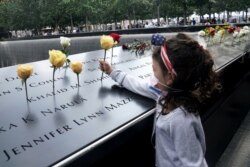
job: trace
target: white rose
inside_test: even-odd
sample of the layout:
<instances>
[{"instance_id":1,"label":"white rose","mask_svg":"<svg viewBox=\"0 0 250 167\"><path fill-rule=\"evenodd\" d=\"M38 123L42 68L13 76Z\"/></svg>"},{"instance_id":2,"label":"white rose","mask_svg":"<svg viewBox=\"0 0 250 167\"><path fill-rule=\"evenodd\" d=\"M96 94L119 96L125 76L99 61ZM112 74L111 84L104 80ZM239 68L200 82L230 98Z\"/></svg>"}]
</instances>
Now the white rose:
<instances>
[{"instance_id":1,"label":"white rose","mask_svg":"<svg viewBox=\"0 0 250 167\"><path fill-rule=\"evenodd\" d=\"M250 30L250 28L248 26L244 26L243 29L246 30Z\"/></svg>"},{"instance_id":2,"label":"white rose","mask_svg":"<svg viewBox=\"0 0 250 167\"><path fill-rule=\"evenodd\" d=\"M63 48L66 48L70 46L70 43L71 39L66 37L60 37L60 43Z\"/></svg>"},{"instance_id":3,"label":"white rose","mask_svg":"<svg viewBox=\"0 0 250 167\"><path fill-rule=\"evenodd\" d=\"M241 29L239 33L239 37L243 37L245 34L245 30Z\"/></svg>"},{"instance_id":4,"label":"white rose","mask_svg":"<svg viewBox=\"0 0 250 167\"><path fill-rule=\"evenodd\" d=\"M202 30L198 32L198 35L203 37L207 34Z\"/></svg>"},{"instance_id":5,"label":"white rose","mask_svg":"<svg viewBox=\"0 0 250 167\"><path fill-rule=\"evenodd\" d=\"M250 33L250 29L248 30L244 29L244 34L249 34Z\"/></svg>"},{"instance_id":6,"label":"white rose","mask_svg":"<svg viewBox=\"0 0 250 167\"><path fill-rule=\"evenodd\" d=\"M233 34L233 37L236 38L237 37L239 33L235 31Z\"/></svg>"}]
</instances>

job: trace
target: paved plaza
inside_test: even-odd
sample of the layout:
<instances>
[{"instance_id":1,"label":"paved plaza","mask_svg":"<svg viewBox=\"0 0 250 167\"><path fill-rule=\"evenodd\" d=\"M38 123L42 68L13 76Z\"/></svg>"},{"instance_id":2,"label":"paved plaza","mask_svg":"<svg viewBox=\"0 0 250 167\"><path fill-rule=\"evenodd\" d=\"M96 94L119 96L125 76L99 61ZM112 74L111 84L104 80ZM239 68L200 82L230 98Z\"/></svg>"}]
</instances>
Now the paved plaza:
<instances>
[{"instance_id":1,"label":"paved plaza","mask_svg":"<svg viewBox=\"0 0 250 167\"><path fill-rule=\"evenodd\" d=\"M216 167L249 167L250 165L250 113L248 113L241 125L235 134L233 138L224 152L219 160L216 165Z\"/></svg>"}]
</instances>

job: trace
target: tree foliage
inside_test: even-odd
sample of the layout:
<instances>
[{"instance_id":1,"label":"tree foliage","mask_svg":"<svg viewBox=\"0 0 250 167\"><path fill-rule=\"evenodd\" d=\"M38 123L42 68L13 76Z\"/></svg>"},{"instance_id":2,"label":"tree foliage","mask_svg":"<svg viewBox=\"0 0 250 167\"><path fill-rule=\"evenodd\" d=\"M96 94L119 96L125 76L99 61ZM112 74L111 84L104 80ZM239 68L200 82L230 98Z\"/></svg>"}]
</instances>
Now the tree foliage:
<instances>
[{"instance_id":1,"label":"tree foliage","mask_svg":"<svg viewBox=\"0 0 250 167\"><path fill-rule=\"evenodd\" d=\"M212 13L226 11L230 12L233 11L246 11L250 6L250 0L226 0L228 1L222 0L0 0L0 27L3 27L8 30L23 30L27 29L31 30L34 29L39 30L47 26L55 28L62 28L68 26L77 26L93 24L117 23L123 20L143 20L157 17L157 4L160 8L160 16L165 18L168 17L181 17L185 18L195 11L199 14L203 15L206 13Z\"/></svg>"}]
</instances>

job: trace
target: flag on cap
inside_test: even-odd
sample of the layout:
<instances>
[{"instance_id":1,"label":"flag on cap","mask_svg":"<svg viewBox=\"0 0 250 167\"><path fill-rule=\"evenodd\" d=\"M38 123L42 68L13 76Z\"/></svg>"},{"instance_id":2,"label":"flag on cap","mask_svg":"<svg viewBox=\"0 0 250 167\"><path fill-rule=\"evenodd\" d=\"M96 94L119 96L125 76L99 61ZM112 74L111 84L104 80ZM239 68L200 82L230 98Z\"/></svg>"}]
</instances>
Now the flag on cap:
<instances>
[{"instance_id":1,"label":"flag on cap","mask_svg":"<svg viewBox=\"0 0 250 167\"><path fill-rule=\"evenodd\" d=\"M166 39L165 38L165 37L159 34L153 34L151 40L151 44L153 45L162 46L164 43Z\"/></svg>"}]
</instances>

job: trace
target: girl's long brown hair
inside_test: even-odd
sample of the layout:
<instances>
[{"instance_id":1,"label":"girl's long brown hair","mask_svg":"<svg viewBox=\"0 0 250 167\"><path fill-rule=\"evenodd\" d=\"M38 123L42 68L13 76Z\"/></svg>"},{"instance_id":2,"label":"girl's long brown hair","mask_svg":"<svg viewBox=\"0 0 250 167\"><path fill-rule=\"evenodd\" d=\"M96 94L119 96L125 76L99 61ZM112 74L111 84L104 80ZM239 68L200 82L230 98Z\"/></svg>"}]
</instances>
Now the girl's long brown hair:
<instances>
[{"instance_id":1,"label":"girl's long brown hair","mask_svg":"<svg viewBox=\"0 0 250 167\"><path fill-rule=\"evenodd\" d=\"M213 93L220 89L220 84L216 73L213 68L214 62L209 52L201 46L200 46L198 42L185 34L179 32L176 36L170 39L165 42L165 46L167 47L167 53L172 64L177 74L171 86L172 88L182 90L176 92L169 89L166 97L163 97L160 101L160 103L163 107L163 113L166 113L178 107L183 106L188 112L199 113L202 105L210 98ZM169 74L163 62L160 55L160 49L159 47L154 50L153 54L153 58L158 61L165 76Z\"/></svg>"}]
</instances>

